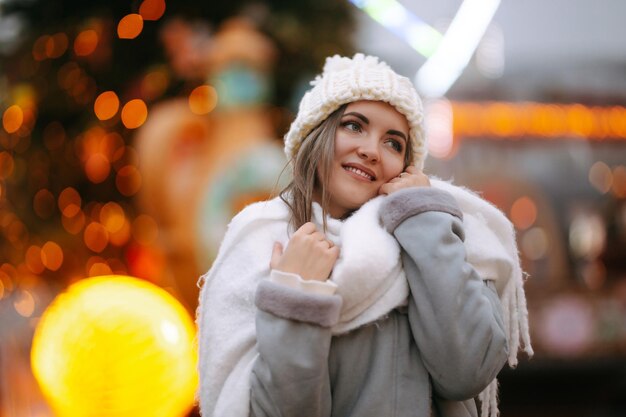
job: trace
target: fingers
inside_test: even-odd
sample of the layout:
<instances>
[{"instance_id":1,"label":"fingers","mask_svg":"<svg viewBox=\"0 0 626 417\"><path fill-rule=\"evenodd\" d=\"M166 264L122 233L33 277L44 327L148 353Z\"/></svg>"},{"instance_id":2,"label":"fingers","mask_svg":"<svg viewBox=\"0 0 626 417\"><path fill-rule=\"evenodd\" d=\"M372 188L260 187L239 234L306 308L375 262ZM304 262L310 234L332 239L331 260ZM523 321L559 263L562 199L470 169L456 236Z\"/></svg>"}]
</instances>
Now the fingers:
<instances>
[{"instance_id":1,"label":"fingers","mask_svg":"<svg viewBox=\"0 0 626 417\"><path fill-rule=\"evenodd\" d=\"M426 187L430 186L430 182L428 176L426 175L420 170L414 166L408 166L406 170L390 180L379 188L378 195L388 195L402 189L412 187Z\"/></svg>"},{"instance_id":2,"label":"fingers","mask_svg":"<svg viewBox=\"0 0 626 417\"><path fill-rule=\"evenodd\" d=\"M317 228L315 224L311 222L308 222L303 225L294 233L294 238L297 234L300 237L307 237L314 241L325 242L329 242L329 247L333 246L333 243L331 241L327 240L325 235L317 230Z\"/></svg>"},{"instance_id":3,"label":"fingers","mask_svg":"<svg viewBox=\"0 0 626 417\"><path fill-rule=\"evenodd\" d=\"M281 243L277 242L275 242L273 246L273 249L270 262L270 268L273 269L277 269L277 267L279 263L283 253L283 247Z\"/></svg>"},{"instance_id":4,"label":"fingers","mask_svg":"<svg viewBox=\"0 0 626 417\"><path fill-rule=\"evenodd\" d=\"M293 234L302 234L307 235L316 232L317 229L314 223L310 222L308 222L304 224Z\"/></svg>"}]
</instances>

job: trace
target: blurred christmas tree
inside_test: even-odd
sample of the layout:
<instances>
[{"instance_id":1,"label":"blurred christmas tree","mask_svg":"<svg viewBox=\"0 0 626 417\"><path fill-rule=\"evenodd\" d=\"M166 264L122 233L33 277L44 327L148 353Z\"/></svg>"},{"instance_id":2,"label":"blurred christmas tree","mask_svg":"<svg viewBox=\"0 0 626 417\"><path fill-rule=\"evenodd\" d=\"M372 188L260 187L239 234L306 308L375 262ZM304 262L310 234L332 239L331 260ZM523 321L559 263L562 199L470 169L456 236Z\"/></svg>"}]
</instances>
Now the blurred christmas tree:
<instances>
[{"instance_id":1,"label":"blurred christmas tree","mask_svg":"<svg viewBox=\"0 0 626 417\"><path fill-rule=\"evenodd\" d=\"M291 115L289 106L302 82L320 70L324 57L335 53L350 54L353 23L348 2L329 0L290 1L286 0L211 2L147 0L142 1L0 0L0 112L3 116L0 131L0 228L3 239L0 248L0 294L30 277L30 282L53 282L63 286L75 279L114 272L141 276L162 284L160 273L164 260L151 246L160 226L136 206L134 200L142 185L137 153L131 142L135 129L144 124L153 104L170 97L187 97L197 87L207 83L207 51L213 47L212 38L226 20L236 15L244 17L275 42L277 52L268 79L272 80L268 100L280 110L274 112L277 132L282 135Z\"/></svg>"}]
</instances>

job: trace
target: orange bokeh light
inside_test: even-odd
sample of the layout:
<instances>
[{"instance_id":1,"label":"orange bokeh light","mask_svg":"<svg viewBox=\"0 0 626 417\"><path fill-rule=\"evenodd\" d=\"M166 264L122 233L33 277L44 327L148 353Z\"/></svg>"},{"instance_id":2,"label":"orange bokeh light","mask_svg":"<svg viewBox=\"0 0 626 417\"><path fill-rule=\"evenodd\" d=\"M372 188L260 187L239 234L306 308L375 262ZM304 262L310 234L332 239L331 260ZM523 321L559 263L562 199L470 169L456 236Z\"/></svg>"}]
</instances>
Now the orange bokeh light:
<instances>
[{"instance_id":1,"label":"orange bokeh light","mask_svg":"<svg viewBox=\"0 0 626 417\"><path fill-rule=\"evenodd\" d=\"M210 113L214 109L217 104L217 91L211 85L202 85L193 89L193 90L189 95L189 109L196 114L201 114L199 115Z\"/></svg>"},{"instance_id":2,"label":"orange bokeh light","mask_svg":"<svg viewBox=\"0 0 626 417\"><path fill-rule=\"evenodd\" d=\"M108 176L110 172L111 167L109 161L103 154L99 153L95 153L90 155L85 165L85 171L87 176L90 181L97 184L103 182Z\"/></svg>"},{"instance_id":3,"label":"orange bokeh light","mask_svg":"<svg viewBox=\"0 0 626 417\"><path fill-rule=\"evenodd\" d=\"M139 99L133 99L126 103L123 108L121 116L123 125L130 129L134 129L140 127L146 121L148 114L148 110L146 105L143 100Z\"/></svg>"},{"instance_id":4,"label":"orange bokeh light","mask_svg":"<svg viewBox=\"0 0 626 417\"><path fill-rule=\"evenodd\" d=\"M96 117L100 120L107 120L113 118L118 111L120 103L118 97L115 92L111 91L105 91L98 96L95 101L94 106L94 110Z\"/></svg>"},{"instance_id":5,"label":"orange bokeh light","mask_svg":"<svg viewBox=\"0 0 626 417\"><path fill-rule=\"evenodd\" d=\"M164 0L144 0L141 4L139 8L139 12L144 20L157 20L162 17L166 9L166 5Z\"/></svg>"},{"instance_id":6,"label":"orange bokeh light","mask_svg":"<svg viewBox=\"0 0 626 417\"><path fill-rule=\"evenodd\" d=\"M613 175L612 190L615 195L619 198L626 198L626 167L622 165L613 168Z\"/></svg>"},{"instance_id":7,"label":"orange bokeh light","mask_svg":"<svg viewBox=\"0 0 626 417\"><path fill-rule=\"evenodd\" d=\"M63 190L59 196L58 202L58 206L62 213L66 217L74 217L80 211L81 205L81 197L75 189L71 187L68 187Z\"/></svg>"},{"instance_id":8,"label":"orange bokeh light","mask_svg":"<svg viewBox=\"0 0 626 417\"><path fill-rule=\"evenodd\" d=\"M589 171L588 176L589 181L600 193L604 194L608 192L611 188L613 181L613 174L610 167L605 163L601 161L596 161L591 167Z\"/></svg>"},{"instance_id":9,"label":"orange bokeh light","mask_svg":"<svg viewBox=\"0 0 626 417\"><path fill-rule=\"evenodd\" d=\"M33 295L29 291L23 290L19 292L17 297L13 304L15 309L17 313L26 318L31 317L34 311L35 307L35 301Z\"/></svg>"},{"instance_id":10,"label":"orange bokeh light","mask_svg":"<svg viewBox=\"0 0 626 417\"><path fill-rule=\"evenodd\" d=\"M130 238L131 232L131 227L129 222L125 221L120 229L114 232L109 234L109 240L112 245L120 247L126 244Z\"/></svg>"},{"instance_id":11,"label":"orange bokeh light","mask_svg":"<svg viewBox=\"0 0 626 417\"><path fill-rule=\"evenodd\" d=\"M99 36L96 30L90 29L80 32L74 42L74 51L77 56L87 56L93 53L97 47L99 42Z\"/></svg>"},{"instance_id":12,"label":"orange bokeh light","mask_svg":"<svg viewBox=\"0 0 626 417\"><path fill-rule=\"evenodd\" d=\"M12 105L6 109L3 115L3 127L7 133L14 133L18 131L22 125L24 121L24 113L20 106L16 105Z\"/></svg>"},{"instance_id":13,"label":"orange bokeh light","mask_svg":"<svg viewBox=\"0 0 626 417\"><path fill-rule=\"evenodd\" d=\"M47 241L41 249L41 260L44 266L48 269L52 271L56 271L60 268L63 262L64 257L62 248L56 243L51 241Z\"/></svg>"},{"instance_id":14,"label":"orange bokeh light","mask_svg":"<svg viewBox=\"0 0 626 417\"><path fill-rule=\"evenodd\" d=\"M46 49L48 41L51 37L48 35L42 35L34 42L32 51L33 57L36 61L41 61L47 58Z\"/></svg>"},{"instance_id":15,"label":"orange bokeh light","mask_svg":"<svg viewBox=\"0 0 626 417\"><path fill-rule=\"evenodd\" d=\"M69 233L75 235L81 232L86 222L86 218L85 214L80 210L78 213L71 217L62 216L62 224L65 230Z\"/></svg>"},{"instance_id":16,"label":"orange bokeh light","mask_svg":"<svg viewBox=\"0 0 626 417\"><path fill-rule=\"evenodd\" d=\"M112 271L108 264L104 262L97 262L92 264L88 271L88 276L91 277L109 275L113 274L112 273Z\"/></svg>"},{"instance_id":17,"label":"orange bokeh light","mask_svg":"<svg viewBox=\"0 0 626 417\"><path fill-rule=\"evenodd\" d=\"M124 211L120 205L114 202L107 202L101 209L99 215L100 221L102 225L106 228L109 233L114 233L119 231L123 226L126 221L126 219Z\"/></svg>"},{"instance_id":18,"label":"orange bokeh light","mask_svg":"<svg viewBox=\"0 0 626 417\"><path fill-rule=\"evenodd\" d=\"M121 19L118 24L117 29L118 37L121 39L133 39L137 37L142 31L143 27L143 17L139 14L128 14Z\"/></svg>"},{"instance_id":19,"label":"orange bokeh light","mask_svg":"<svg viewBox=\"0 0 626 417\"><path fill-rule=\"evenodd\" d=\"M116 185L120 193L126 196L131 196L137 193L141 187L142 182L142 178L140 173L136 166L130 165L126 165L119 170L116 177Z\"/></svg>"},{"instance_id":20,"label":"orange bokeh light","mask_svg":"<svg viewBox=\"0 0 626 417\"><path fill-rule=\"evenodd\" d=\"M103 251L106 247L108 245L109 239L107 230L99 223L95 222L91 222L85 229L84 234L84 240L85 244L88 248L94 252L99 253Z\"/></svg>"},{"instance_id":21,"label":"orange bokeh light","mask_svg":"<svg viewBox=\"0 0 626 417\"><path fill-rule=\"evenodd\" d=\"M45 189L41 189L35 194L33 203L33 207L36 214L40 217L45 219L51 216L54 212L55 198L49 190Z\"/></svg>"},{"instance_id":22,"label":"orange bokeh light","mask_svg":"<svg viewBox=\"0 0 626 417\"><path fill-rule=\"evenodd\" d=\"M513 223L518 229L526 229L535 223L537 216L537 209L533 200L526 196L524 196L517 199L512 206L510 216Z\"/></svg>"},{"instance_id":23,"label":"orange bokeh light","mask_svg":"<svg viewBox=\"0 0 626 417\"><path fill-rule=\"evenodd\" d=\"M63 33L58 33L46 39L45 48L45 53L48 58L57 58L63 55L66 51L68 47L68 40L67 36Z\"/></svg>"},{"instance_id":24,"label":"orange bokeh light","mask_svg":"<svg viewBox=\"0 0 626 417\"><path fill-rule=\"evenodd\" d=\"M31 245L26 251L25 256L25 262L26 266L32 273L36 274L40 274L44 271L45 267L42 261L41 256L41 248L35 245Z\"/></svg>"}]
</instances>

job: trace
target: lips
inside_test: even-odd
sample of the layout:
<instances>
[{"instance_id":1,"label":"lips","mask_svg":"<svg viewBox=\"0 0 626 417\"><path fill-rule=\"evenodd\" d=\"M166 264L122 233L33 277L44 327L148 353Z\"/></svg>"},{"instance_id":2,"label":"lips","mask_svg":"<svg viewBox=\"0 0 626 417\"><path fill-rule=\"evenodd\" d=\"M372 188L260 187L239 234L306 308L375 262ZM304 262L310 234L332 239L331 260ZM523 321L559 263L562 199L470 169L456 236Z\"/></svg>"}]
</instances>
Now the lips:
<instances>
[{"instance_id":1,"label":"lips","mask_svg":"<svg viewBox=\"0 0 626 417\"><path fill-rule=\"evenodd\" d=\"M348 163L350 164L343 164L342 166L345 170L350 172L366 180L375 181L376 177L374 173L369 169L359 164Z\"/></svg>"}]
</instances>

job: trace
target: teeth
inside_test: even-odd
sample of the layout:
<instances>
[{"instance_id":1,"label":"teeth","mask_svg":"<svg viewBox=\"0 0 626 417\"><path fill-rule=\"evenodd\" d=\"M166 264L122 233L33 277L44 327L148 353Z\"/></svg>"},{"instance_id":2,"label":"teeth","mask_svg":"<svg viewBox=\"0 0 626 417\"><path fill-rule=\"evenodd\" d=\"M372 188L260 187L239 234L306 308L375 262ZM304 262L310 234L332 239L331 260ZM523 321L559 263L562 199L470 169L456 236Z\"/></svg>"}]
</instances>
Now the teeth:
<instances>
[{"instance_id":1,"label":"teeth","mask_svg":"<svg viewBox=\"0 0 626 417\"><path fill-rule=\"evenodd\" d=\"M363 177L371 181L373 180L373 177L372 176L357 168L353 167L345 167L345 169Z\"/></svg>"}]
</instances>

